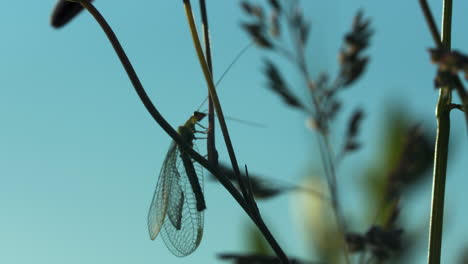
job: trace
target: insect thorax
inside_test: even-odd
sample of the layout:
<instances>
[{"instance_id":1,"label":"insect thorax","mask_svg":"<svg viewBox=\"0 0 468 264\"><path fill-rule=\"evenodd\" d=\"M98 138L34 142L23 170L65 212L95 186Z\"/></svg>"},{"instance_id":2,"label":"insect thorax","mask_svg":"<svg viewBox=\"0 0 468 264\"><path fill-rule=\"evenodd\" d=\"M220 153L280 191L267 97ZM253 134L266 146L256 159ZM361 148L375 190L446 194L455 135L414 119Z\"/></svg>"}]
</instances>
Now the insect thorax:
<instances>
[{"instance_id":1,"label":"insect thorax","mask_svg":"<svg viewBox=\"0 0 468 264\"><path fill-rule=\"evenodd\" d=\"M191 146L192 146L192 142L195 138L194 134L195 132L195 131L194 127L186 126L181 126L178 128L178 132L184 140L186 142Z\"/></svg>"}]
</instances>

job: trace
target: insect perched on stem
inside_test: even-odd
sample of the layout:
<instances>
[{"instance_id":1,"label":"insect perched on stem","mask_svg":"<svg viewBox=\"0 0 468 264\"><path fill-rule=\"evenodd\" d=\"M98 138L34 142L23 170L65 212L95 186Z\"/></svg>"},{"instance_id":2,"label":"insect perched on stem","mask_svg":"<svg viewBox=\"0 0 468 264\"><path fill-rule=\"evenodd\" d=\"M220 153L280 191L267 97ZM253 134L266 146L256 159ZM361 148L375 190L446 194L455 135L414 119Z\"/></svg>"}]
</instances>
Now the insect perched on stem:
<instances>
[{"instance_id":1,"label":"insect perched on stem","mask_svg":"<svg viewBox=\"0 0 468 264\"><path fill-rule=\"evenodd\" d=\"M177 256L186 256L193 252L199 245L203 234L203 227L204 215L203 211L206 207L202 188L203 184L203 175L201 167L194 163L188 153L173 141L170 146L161 169L158 181L148 215L148 226L150 237L153 241L161 231L164 242L170 251ZM178 132L192 148L196 132L195 125L205 117L206 113L196 112L186 121L186 123L178 128Z\"/></svg>"}]
</instances>

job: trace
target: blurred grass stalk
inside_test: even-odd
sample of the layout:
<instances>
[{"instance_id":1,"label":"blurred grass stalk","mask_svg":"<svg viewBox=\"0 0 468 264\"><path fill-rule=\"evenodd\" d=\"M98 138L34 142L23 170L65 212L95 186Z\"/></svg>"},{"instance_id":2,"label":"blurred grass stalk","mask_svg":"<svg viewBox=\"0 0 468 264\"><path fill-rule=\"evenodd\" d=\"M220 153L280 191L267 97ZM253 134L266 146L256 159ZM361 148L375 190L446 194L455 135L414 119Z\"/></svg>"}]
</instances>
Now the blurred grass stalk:
<instances>
[{"instance_id":1,"label":"blurred grass stalk","mask_svg":"<svg viewBox=\"0 0 468 264\"><path fill-rule=\"evenodd\" d=\"M436 109L437 128L436 143L434 161L433 182L431 210L428 253L428 264L439 264L441 256L442 236L445 193L446 174L449 142L450 130L450 119L451 87L445 86L440 88L439 97ZM451 45L451 31L452 9L452 0L443 0L442 30L441 35L442 48L449 50Z\"/></svg>"}]
</instances>

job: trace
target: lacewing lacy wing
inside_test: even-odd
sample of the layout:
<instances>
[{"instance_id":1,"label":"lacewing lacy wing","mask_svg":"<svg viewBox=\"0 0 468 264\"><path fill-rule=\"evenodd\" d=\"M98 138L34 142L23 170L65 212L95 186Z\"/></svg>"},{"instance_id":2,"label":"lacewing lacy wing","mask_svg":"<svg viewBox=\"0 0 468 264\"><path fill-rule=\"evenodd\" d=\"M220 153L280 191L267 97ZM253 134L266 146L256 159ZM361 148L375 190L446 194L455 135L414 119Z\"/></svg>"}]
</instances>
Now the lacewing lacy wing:
<instances>
[{"instance_id":1,"label":"lacewing lacy wing","mask_svg":"<svg viewBox=\"0 0 468 264\"><path fill-rule=\"evenodd\" d=\"M172 142L162 168L148 217L148 226L151 238L155 239L157 235L161 232L163 240L170 251L177 256L186 256L193 252L199 246L203 233L204 212L197 210L197 201L184 166L181 156L181 151L175 142ZM199 164L193 162L201 189L203 185L203 171ZM164 221L167 214L169 220Z\"/></svg>"}]
</instances>

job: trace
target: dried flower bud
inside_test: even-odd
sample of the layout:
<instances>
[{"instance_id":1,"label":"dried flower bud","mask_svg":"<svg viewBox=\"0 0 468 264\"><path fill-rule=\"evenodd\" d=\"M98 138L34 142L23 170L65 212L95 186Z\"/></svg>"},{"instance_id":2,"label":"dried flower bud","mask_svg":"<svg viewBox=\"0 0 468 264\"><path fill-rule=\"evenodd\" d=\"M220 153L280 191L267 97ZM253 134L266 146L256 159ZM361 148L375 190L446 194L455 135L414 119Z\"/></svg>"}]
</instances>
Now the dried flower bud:
<instances>
[{"instance_id":1,"label":"dried flower bud","mask_svg":"<svg viewBox=\"0 0 468 264\"><path fill-rule=\"evenodd\" d=\"M66 0L59 0L55 6L51 16L51 22L50 20L51 25L55 28L59 28L64 26L83 10L83 8L80 3L72 2L70 2Z\"/></svg>"}]
</instances>

